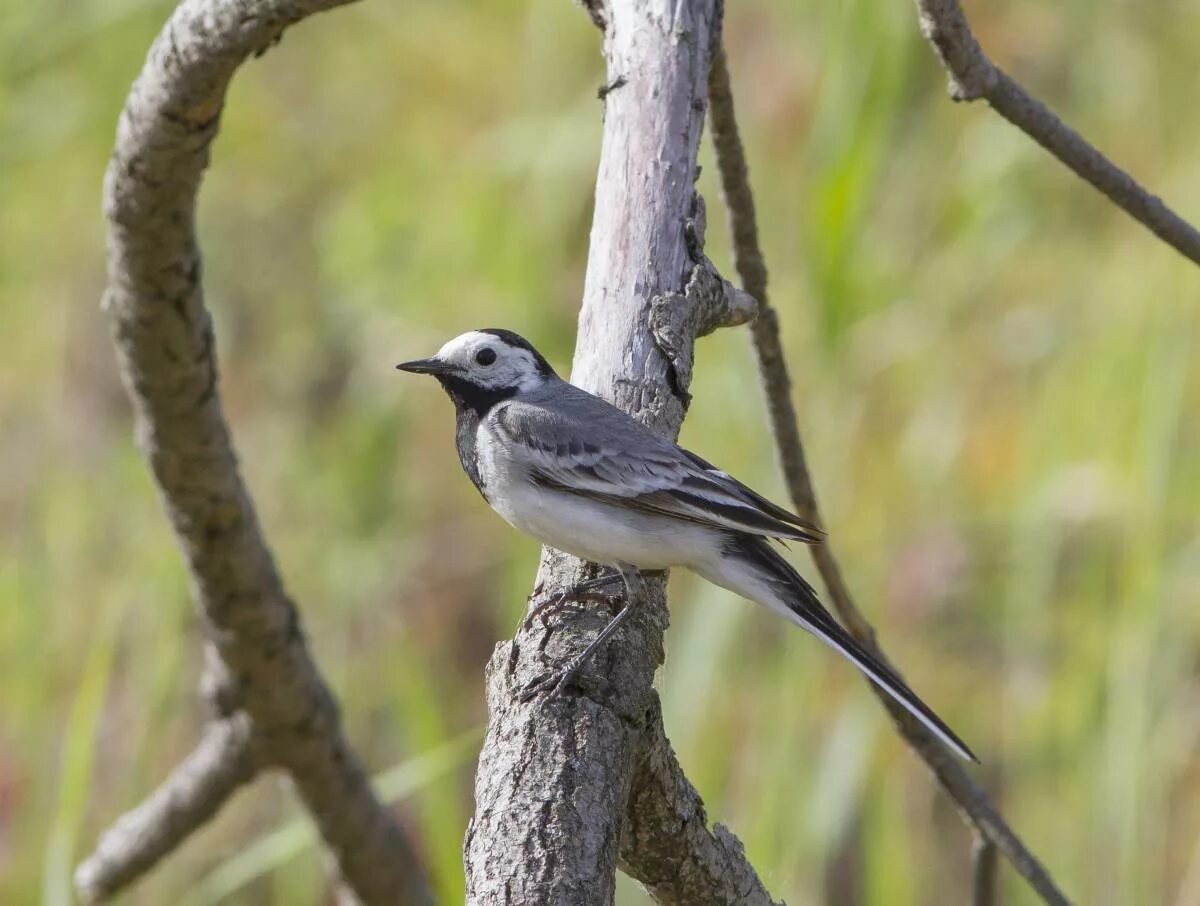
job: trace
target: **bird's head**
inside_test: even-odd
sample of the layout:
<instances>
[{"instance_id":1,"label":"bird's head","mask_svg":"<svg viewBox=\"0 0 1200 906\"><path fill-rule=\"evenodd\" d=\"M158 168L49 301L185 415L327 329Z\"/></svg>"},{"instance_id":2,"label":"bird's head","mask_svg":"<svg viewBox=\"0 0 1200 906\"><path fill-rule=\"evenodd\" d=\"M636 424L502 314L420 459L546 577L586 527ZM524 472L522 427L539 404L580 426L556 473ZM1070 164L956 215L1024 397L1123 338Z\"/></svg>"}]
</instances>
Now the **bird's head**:
<instances>
[{"instance_id":1,"label":"bird's head","mask_svg":"<svg viewBox=\"0 0 1200 906\"><path fill-rule=\"evenodd\" d=\"M490 328L467 332L449 341L432 357L402 363L396 366L399 370L435 376L457 405L470 408L481 414L500 400L535 389L554 377L555 373L544 357L525 339L509 330Z\"/></svg>"}]
</instances>

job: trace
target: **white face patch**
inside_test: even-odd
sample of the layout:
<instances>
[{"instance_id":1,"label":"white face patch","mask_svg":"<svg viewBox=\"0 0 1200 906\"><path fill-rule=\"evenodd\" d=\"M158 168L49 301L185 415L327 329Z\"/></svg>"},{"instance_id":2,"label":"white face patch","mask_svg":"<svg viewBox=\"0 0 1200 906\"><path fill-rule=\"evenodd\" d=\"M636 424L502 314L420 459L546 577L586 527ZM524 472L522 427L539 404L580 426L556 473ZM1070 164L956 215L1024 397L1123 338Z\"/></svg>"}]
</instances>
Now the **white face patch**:
<instances>
[{"instance_id":1,"label":"white face patch","mask_svg":"<svg viewBox=\"0 0 1200 906\"><path fill-rule=\"evenodd\" d=\"M515 387L522 391L533 389L545 380L539 369L535 356L528 350L513 346L500 337L477 331L470 331L452 339L439 350L436 356L437 360L456 365L463 370L463 377L472 383L485 388L500 388Z\"/></svg>"}]
</instances>

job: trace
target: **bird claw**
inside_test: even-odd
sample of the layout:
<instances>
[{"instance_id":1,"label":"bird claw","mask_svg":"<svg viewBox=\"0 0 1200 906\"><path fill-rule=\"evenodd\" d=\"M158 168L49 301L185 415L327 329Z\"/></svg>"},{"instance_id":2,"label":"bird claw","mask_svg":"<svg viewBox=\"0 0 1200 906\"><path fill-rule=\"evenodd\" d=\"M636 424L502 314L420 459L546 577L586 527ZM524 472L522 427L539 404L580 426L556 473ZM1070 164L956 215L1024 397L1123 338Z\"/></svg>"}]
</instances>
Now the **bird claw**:
<instances>
[{"instance_id":1,"label":"bird claw","mask_svg":"<svg viewBox=\"0 0 1200 906\"><path fill-rule=\"evenodd\" d=\"M522 621L521 630L527 632L531 629L535 620L540 620L543 629L549 629L548 618L552 613L571 601L582 603L589 602L606 604L611 611L619 609L622 599L620 595L614 595L595 590L609 584L622 581L618 574L613 576L605 575L576 585L550 596L533 607Z\"/></svg>"},{"instance_id":2,"label":"bird claw","mask_svg":"<svg viewBox=\"0 0 1200 906\"><path fill-rule=\"evenodd\" d=\"M562 670L543 673L533 679L522 688L518 696L520 703L528 703L539 697L543 696L547 704L560 696L567 685L575 676L576 668L569 667Z\"/></svg>"},{"instance_id":3,"label":"bird claw","mask_svg":"<svg viewBox=\"0 0 1200 906\"><path fill-rule=\"evenodd\" d=\"M517 695L522 704L544 695L547 702L559 697L597 650L633 612L635 605L644 597L640 575L632 573L637 585L632 585L626 570L622 570L616 577L626 587L627 596L605 594L591 590L612 583L612 577L602 576L579 584L538 604L530 613L523 624L527 630L535 618L541 617L544 628L549 629L544 617L548 610L560 606L568 600L604 602L617 612L591 643L562 669L541 674L524 686ZM543 636L539 645L539 651L544 649L549 637L548 631Z\"/></svg>"}]
</instances>

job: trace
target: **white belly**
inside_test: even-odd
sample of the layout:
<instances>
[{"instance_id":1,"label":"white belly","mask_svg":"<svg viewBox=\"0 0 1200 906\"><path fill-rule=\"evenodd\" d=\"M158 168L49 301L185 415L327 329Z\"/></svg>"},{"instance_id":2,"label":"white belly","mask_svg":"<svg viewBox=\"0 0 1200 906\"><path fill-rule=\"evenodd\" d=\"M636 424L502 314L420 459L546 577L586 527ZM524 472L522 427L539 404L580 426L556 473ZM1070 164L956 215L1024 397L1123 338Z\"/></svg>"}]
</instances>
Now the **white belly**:
<instances>
[{"instance_id":1,"label":"white belly","mask_svg":"<svg viewBox=\"0 0 1200 906\"><path fill-rule=\"evenodd\" d=\"M630 510L577 495L527 485L511 489L504 499L493 502L493 508L511 525L549 546L594 562L611 565L622 563L648 570L690 565L709 560L714 544L715 535L687 522Z\"/></svg>"},{"instance_id":2,"label":"white belly","mask_svg":"<svg viewBox=\"0 0 1200 906\"><path fill-rule=\"evenodd\" d=\"M493 439L485 423L479 431L477 448L484 490L493 509L512 526L548 546L603 565L628 564L648 571L711 562L719 537L717 533L689 522L639 511L576 494L532 484L523 467L513 462Z\"/></svg>"}]
</instances>

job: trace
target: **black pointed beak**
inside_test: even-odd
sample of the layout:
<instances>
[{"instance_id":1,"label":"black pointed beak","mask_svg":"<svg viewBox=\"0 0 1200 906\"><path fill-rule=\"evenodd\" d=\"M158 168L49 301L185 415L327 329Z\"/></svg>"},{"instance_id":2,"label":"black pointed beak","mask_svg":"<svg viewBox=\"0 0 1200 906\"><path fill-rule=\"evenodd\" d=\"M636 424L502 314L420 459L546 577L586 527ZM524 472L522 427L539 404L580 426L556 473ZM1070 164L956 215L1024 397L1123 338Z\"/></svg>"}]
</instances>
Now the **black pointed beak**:
<instances>
[{"instance_id":1,"label":"black pointed beak","mask_svg":"<svg viewBox=\"0 0 1200 906\"><path fill-rule=\"evenodd\" d=\"M452 373L458 370L456 366L442 361L436 358L427 358L401 363L395 366L399 370L419 374L442 375Z\"/></svg>"}]
</instances>

